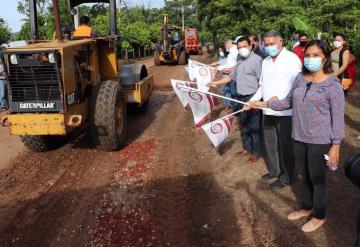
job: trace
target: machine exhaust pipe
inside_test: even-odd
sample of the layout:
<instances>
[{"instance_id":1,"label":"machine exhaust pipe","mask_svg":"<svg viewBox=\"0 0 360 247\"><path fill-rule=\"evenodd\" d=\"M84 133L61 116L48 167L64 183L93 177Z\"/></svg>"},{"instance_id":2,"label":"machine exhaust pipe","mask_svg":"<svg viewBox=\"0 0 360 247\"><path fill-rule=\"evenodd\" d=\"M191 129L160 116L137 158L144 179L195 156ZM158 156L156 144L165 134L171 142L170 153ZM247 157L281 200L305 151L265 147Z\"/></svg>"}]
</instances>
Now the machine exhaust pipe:
<instances>
[{"instance_id":1,"label":"machine exhaust pipe","mask_svg":"<svg viewBox=\"0 0 360 247\"><path fill-rule=\"evenodd\" d=\"M60 15L59 11L58 0L52 0L54 13L55 21L56 33L58 41L59 42L63 42L62 32L61 27L61 22Z\"/></svg>"}]
</instances>

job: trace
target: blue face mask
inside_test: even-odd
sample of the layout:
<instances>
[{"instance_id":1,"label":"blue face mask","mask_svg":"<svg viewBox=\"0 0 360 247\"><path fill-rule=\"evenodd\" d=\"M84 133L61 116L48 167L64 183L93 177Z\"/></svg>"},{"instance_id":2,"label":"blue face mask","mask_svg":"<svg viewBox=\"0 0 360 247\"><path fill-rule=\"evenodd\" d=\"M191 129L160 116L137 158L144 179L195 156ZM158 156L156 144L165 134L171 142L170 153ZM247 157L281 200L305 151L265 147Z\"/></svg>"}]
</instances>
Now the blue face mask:
<instances>
[{"instance_id":1,"label":"blue face mask","mask_svg":"<svg viewBox=\"0 0 360 247\"><path fill-rule=\"evenodd\" d=\"M272 57L274 57L278 55L279 51L279 48L278 50L277 45L273 45L271 46L265 47L265 50L266 54Z\"/></svg>"},{"instance_id":2,"label":"blue face mask","mask_svg":"<svg viewBox=\"0 0 360 247\"><path fill-rule=\"evenodd\" d=\"M317 57L319 58L304 58L304 65L307 70L311 72L317 72L321 70L323 65L322 66L322 62L321 58Z\"/></svg>"}]
</instances>

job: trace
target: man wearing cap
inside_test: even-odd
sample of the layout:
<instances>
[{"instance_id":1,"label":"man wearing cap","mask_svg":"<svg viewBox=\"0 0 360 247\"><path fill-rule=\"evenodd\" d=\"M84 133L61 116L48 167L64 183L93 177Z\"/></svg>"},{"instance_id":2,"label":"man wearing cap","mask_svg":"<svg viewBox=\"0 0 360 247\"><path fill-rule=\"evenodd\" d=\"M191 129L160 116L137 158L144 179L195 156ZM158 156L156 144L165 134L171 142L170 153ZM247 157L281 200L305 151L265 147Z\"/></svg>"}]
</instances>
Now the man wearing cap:
<instances>
[{"instance_id":1,"label":"man wearing cap","mask_svg":"<svg viewBox=\"0 0 360 247\"><path fill-rule=\"evenodd\" d=\"M238 52L237 47L232 41L230 38L229 40L225 41L225 47L228 54L225 65L217 67L221 70L226 74L231 72L237 63ZM232 82L225 85L224 84L223 91L223 96L232 98L236 97L236 81L232 81ZM236 106L236 105L231 102L230 103L232 107L234 111ZM218 63L214 63L211 65L218 65Z\"/></svg>"}]
</instances>

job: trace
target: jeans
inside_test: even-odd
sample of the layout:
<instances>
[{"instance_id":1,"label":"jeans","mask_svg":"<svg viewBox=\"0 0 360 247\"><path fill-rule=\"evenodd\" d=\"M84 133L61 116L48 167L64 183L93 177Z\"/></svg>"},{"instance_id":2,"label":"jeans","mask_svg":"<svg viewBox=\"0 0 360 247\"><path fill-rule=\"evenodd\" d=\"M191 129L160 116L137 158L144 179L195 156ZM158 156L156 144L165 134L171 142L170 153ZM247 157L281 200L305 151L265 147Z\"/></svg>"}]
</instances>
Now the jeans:
<instances>
[{"instance_id":1,"label":"jeans","mask_svg":"<svg viewBox=\"0 0 360 247\"><path fill-rule=\"evenodd\" d=\"M6 108L8 107L7 98L7 80L1 79L0 80L0 108Z\"/></svg>"},{"instance_id":2,"label":"jeans","mask_svg":"<svg viewBox=\"0 0 360 247\"><path fill-rule=\"evenodd\" d=\"M238 94L237 93L236 86L236 82L237 81L233 80L229 83L228 83L230 90L230 97L234 99L236 99ZM231 101L231 106L233 110L234 111L235 111L239 110L239 106L238 103L232 102Z\"/></svg>"},{"instance_id":3,"label":"jeans","mask_svg":"<svg viewBox=\"0 0 360 247\"><path fill-rule=\"evenodd\" d=\"M266 158L266 162L268 170L270 175L275 176L284 184L290 184L292 181L294 169L294 157L293 142L291 137L292 125L292 116L278 116L264 115L264 143Z\"/></svg>"},{"instance_id":4,"label":"jeans","mask_svg":"<svg viewBox=\"0 0 360 247\"><path fill-rule=\"evenodd\" d=\"M295 141L294 143L295 157L295 161L301 177L301 209L310 210L314 209L314 217L318 219L325 219L326 209L327 194L325 173L326 169L326 162L324 158L324 154L328 153L330 148L330 144L312 144Z\"/></svg>"},{"instance_id":5,"label":"jeans","mask_svg":"<svg viewBox=\"0 0 360 247\"><path fill-rule=\"evenodd\" d=\"M226 97L231 98L230 88L230 84L228 83L226 84L224 84L223 87L223 96ZM231 104L231 102L229 100L225 99L223 100L224 106L230 106Z\"/></svg>"},{"instance_id":6,"label":"jeans","mask_svg":"<svg viewBox=\"0 0 360 247\"><path fill-rule=\"evenodd\" d=\"M246 111L239 114L239 118L241 126L241 133L243 145L244 150L251 152L255 156L260 156L262 152L261 149L262 144L261 141L261 126L262 112L259 110L254 110L250 111ZM247 96L238 95L237 98L238 100L246 102L250 100L253 95L245 95ZM239 104L238 109L239 110L243 109L243 104Z\"/></svg>"}]
</instances>

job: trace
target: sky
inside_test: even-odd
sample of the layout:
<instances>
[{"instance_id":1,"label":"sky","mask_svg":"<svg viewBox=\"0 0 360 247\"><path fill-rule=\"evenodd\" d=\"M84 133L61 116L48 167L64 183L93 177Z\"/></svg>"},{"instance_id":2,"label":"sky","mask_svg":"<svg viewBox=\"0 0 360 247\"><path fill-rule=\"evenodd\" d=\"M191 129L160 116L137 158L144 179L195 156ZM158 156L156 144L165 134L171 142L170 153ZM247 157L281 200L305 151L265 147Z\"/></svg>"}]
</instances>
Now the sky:
<instances>
[{"instance_id":1,"label":"sky","mask_svg":"<svg viewBox=\"0 0 360 247\"><path fill-rule=\"evenodd\" d=\"M25 17L17 12L17 4L19 0L0 0L0 17L5 19L4 20L6 21L13 32L18 32L21 28L22 23L22 19L25 18ZM162 7L164 4L163 0L125 0L126 3L130 6L143 5L147 6L149 2L151 6L152 7Z\"/></svg>"}]
</instances>

